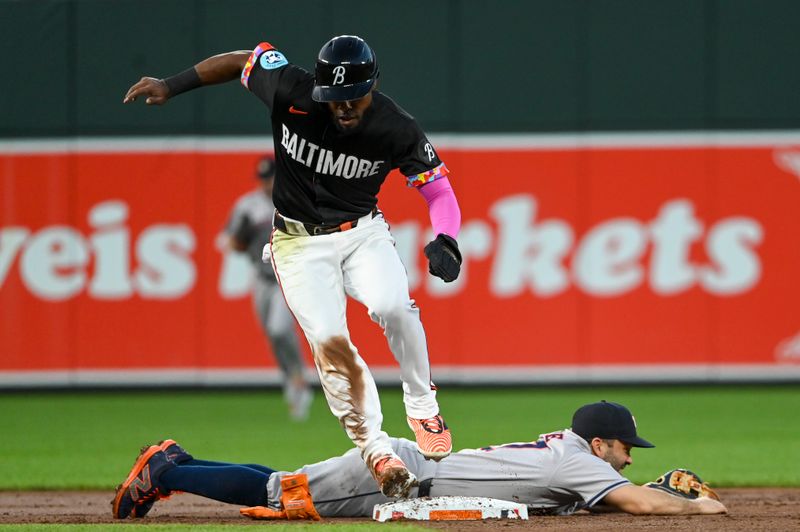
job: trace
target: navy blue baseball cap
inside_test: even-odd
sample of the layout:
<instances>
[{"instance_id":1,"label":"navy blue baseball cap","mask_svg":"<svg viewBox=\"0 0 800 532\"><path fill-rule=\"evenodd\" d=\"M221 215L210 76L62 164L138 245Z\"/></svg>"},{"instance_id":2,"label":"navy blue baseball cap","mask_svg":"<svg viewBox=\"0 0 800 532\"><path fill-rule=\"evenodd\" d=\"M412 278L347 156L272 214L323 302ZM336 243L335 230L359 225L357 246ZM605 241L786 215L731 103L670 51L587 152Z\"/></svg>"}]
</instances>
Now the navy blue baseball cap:
<instances>
[{"instance_id":1,"label":"navy blue baseball cap","mask_svg":"<svg viewBox=\"0 0 800 532\"><path fill-rule=\"evenodd\" d=\"M603 439L616 439L636 447L651 448L656 447L652 443L638 436L635 419L629 410L624 405L603 401L582 406L574 413L571 430L588 441L596 437Z\"/></svg>"}]
</instances>

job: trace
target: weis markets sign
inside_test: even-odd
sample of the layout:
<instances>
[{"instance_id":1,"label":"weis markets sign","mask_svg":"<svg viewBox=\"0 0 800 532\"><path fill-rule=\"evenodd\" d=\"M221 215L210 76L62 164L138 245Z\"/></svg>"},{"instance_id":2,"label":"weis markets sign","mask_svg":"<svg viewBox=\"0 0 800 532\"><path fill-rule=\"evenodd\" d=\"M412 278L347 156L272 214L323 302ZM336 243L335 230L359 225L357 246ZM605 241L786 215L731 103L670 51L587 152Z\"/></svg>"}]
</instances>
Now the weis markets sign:
<instances>
[{"instance_id":1,"label":"weis markets sign","mask_svg":"<svg viewBox=\"0 0 800 532\"><path fill-rule=\"evenodd\" d=\"M646 146L646 134L632 147L583 144L564 145L557 137L552 147L503 146L489 138L456 148L432 141L447 167L464 218L458 240L464 260L460 279L446 284L428 274L423 248L432 237L426 201L395 172L383 184L379 204L389 223L424 325L432 365L468 372L489 367L536 375L548 366L569 375L586 367L658 372L666 366L693 367L692 374L713 376L729 370L751 375L754 364L769 370L758 375L783 374L800 363L800 319L798 315L800 256L800 184L796 171L797 146L704 145L699 135L694 144ZM228 252L218 238L236 198L256 186L253 171L262 151L225 151L224 147L171 151L169 144L128 153L122 140L114 151L0 153L0 371L54 371L72 368L103 368L111 370L183 368L187 371L274 366L248 297L251 269L245 257ZM397 367L383 335L362 306L352 302L347 309L351 337L371 367Z\"/></svg>"},{"instance_id":2,"label":"weis markets sign","mask_svg":"<svg viewBox=\"0 0 800 532\"><path fill-rule=\"evenodd\" d=\"M427 275L420 265L420 251L432 234L415 222L392 223L395 236L414 289L425 279L427 290L436 297L451 297L469 287L469 264L474 261L490 261L489 289L497 298L512 297L527 292L538 297L553 297L572 287L597 297L622 295L645 285L659 295L669 296L697 286L714 295L734 295L747 291L758 283L762 265L757 251L765 232L756 219L738 216L709 222L698 219L692 202L683 198L667 201L649 221L623 217L602 221L580 236L566 219L536 219L538 201L533 195L515 195L489 205L487 219L465 220L459 242L464 261L461 281L446 285ZM197 285L197 267L194 259L197 237L190 224L153 223L134 236L126 225L129 207L123 200L107 200L92 207L86 215L91 234L82 234L78 228L60 225L41 228L9 227L0 228L0 287L16 264L22 281L33 296L46 300L65 300L85 291L95 299L128 299L135 294L143 298L181 299ZM247 291L249 264L226 253L218 284L222 297L238 297ZM701 247L708 259L700 265L689 259L694 246Z\"/></svg>"}]
</instances>

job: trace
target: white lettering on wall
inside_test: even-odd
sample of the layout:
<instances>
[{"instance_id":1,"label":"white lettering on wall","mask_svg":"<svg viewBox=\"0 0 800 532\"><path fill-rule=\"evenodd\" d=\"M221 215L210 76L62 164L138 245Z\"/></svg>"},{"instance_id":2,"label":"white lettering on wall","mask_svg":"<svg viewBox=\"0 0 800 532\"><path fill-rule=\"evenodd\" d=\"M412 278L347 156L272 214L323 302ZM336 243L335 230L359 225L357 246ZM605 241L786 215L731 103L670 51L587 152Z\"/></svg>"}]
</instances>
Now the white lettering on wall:
<instances>
[{"instance_id":1,"label":"white lettering on wall","mask_svg":"<svg viewBox=\"0 0 800 532\"><path fill-rule=\"evenodd\" d=\"M23 245L30 232L27 228L13 227L0 228L0 287L4 284L9 271L17 254Z\"/></svg>"},{"instance_id":2,"label":"white lettering on wall","mask_svg":"<svg viewBox=\"0 0 800 532\"><path fill-rule=\"evenodd\" d=\"M706 243L707 254L714 262L713 266L702 267L700 279L703 287L709 292L719 295L734 295L748 290L758 282L761 272L761 264L758 256L752 248L760 244L763 238L763 232L760 225L754 220L742 217L735 217L718 222L711 230Z\"/></svg>"},{"instance_id":3,"label":"white lettering on wall","mask_svg":"<svg viewBox=\"0 0 800 532\"><path fill-rule=\"evenodd\" d=\"M630 290L640 284L644 276L644 270L639 261L645 250L645 232L641 224L635 220L621 218L608 221L590 230L580 243L576 252L574 263L575 282L587 293L599 296L614 296Z\"/></svg>"},{"instance_id":4,"label":"white lettering on wall","mask_svg":"<svg viewBox=\"0 0 800 532\"><path fill-rule=\"evenodd\" d=\"M85 268L89 259L89 251L83 238L75 229L63 226L52 226L37 233L28 241L25 251L22 255L20 267L23 281L31 292L43 299L52 300L65 300L79 293L85 285L87 276Z\"/></svg>"},{"instance_id":5,"label":"white lettering on wall","mask_svg":"<svg viewBox=\"0 0 800 532\"><path fill-rule=\"evenodd\" d=\"M458 240L463 259L461 277L452 283L445 283L428 274L422 250L432 236L431 229L421 229L416 223L392 224L392 230L401 259L407 268L411 290L416 290L425 280L428 293L436 297L450 297L468 288L470 261L491 260L490 290L497 297L513 297L528 293L538 297L554 297L574 287L597 298L623 295L646 285L655 293L664 296L677 295L697 286L715 295L731 296L746 292L757 284L761 275L761 261L756 249L763 239L763 230L757 220L741 217L725 218L714 224L704 240L703 223L694 215L695 207L689 199L678 199L665 202L649 225L633 218L616 218L604 221L591 228L576 242L572 227L566 221L554 219L537 220L538 203L534 196L516 195L503 198L489 207L490 214L498 223L494 233L489 223L474 219L465 223ZM702 246L708 259L704 263L692 264L690 251L695 246Z\"/></svg>"},{"instance_id":6,"label":"white lettering on wall","mask_svg":"<svg viewBox=\"0 0 800 532\"><path fill-rule=\"evenodd\" d=\"M146 229L138 239L136 249L140 266L136 273L135 278L138 291L142 296L170 299L177 298L189 291L195 283L196 270L190 254L195 250L195 237L190 227L185 225L155 225Z\"/></svg>"},{"instance_id":7,"label":"white lettering on wall","mask_svg":"<svg viewBox=\"0 0 800 532\"><path fill-rule=\"evenodd\" d=\"M121 201L107 201L97 205L88 212L89 224L97 231L89 238L95 259L95 272L89 286L89 293L99 299L123 299L129 297L133 292L129 269L130 263L130 232L124 224L128 218L128 205Z\"/></svg>"},{"instance_id":8,"label":"white lettering on wall","mask_svg":"<svg viewBox=\"0 0 800 532\"><path fill-rule=\"evenodd\" d=\"M682 291L693 285L696 279L695 270L688 259L691 247L702 234L703 225L694 217L692 203L687 200L677 200L666 203L661 209L658 217L650 224L650 235L653 245L649 280L652 288L657 293L668 295Z\"/></svg>"},{"instance_id":9,"label":"white lettering on wall","mask_svg":"<svg viewBox=\"0 0 800 532\"><path fill-rule=\"evenodd\" d=\"M411 290L423 287L432 297L447 298L463 292L475 283L474 267L483 262L488 272L489 291L496 297L507 298L528 294L537 297L555 297L572 289L597 297L615 297L646 287L661 296L675 296L697 287L716 296L733 296L747 292L760 282L763 266L757 249L764 239L764 230L758 220L740 215L703 223L690 199L677 198L663 203L650 221L624 217L602 220L578 236L568 221L556 218L539 219L539 203L533 195L521 194L504 197L487 206L488 218L465 220L458 241L463 260L460 278L447 284L428 274L422 249L433 237L431 230L415 221L395 221L392 225L397 250L407 270ZM90 232L87 236L74 227L55 225L37 229L18 226L0 227L0 288L7 283L16 263L22 284L37 298L56 301L65 300L85 292L94 299L127 299L137 295L143 298L174 299L187 295L197 284L197 269L193 257L197 245L194 231L188 224L153 224L134 235L128 225L129 207L123 200L107 200L92 206L86 214ZM244 297L250 291L252 271L246 258L220 249L222 260L218 289L224 298ZM352 172L367 168L351 163Z\"/></svg>"},{"instance_id":10,"label":"white lettering on wall","mask_svg":"<svg viewBox=\"0 0 800 532\"><path fill-rule=\"evenodd\" d=\"M137 267L131 274L131 234L127 224L129 207L122 200L110 200L96 204L87 214L87 221L93 232L88 235L81 234L76 228L58 225L43 228L35 232L25 227L0 227L0 289L6 283L15 260L19 257L19 273L24 286L33 294L41 299L59 301L75 297L85 290L94 299L128 299L137 293L144 298L175 299L183 296L192 290L196 282L196 268L192 255L196 245L194 232L187 224L153 225L142 231L135 243Z\"/></svg>"},{"instance_id":11,"label":"white lettering on wall","mask_svg":"<svg viewBox=\"0 0 800 532\"><path fill-rule=\"evenodd\" d=\"M536 223L537 201L531 196L519 195L502 199L491 207L490 212L498 223L497 247L490 281L491 289L496 295L509 297L520 294L527 287L535 294L541 296L552 296L566 289L569 283L569 277L564 261L574 240L572 228L563 221L549 220Z\"/></svg>"}]
</instances>

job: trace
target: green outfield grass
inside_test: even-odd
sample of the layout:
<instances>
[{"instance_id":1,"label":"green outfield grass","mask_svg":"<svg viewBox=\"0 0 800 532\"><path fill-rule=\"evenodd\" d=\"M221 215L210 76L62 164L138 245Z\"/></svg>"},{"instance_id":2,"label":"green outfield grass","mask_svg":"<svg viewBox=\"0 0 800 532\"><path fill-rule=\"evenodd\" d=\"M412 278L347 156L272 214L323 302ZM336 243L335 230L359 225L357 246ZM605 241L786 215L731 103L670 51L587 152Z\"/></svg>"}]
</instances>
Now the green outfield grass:
<instances>
[{"instance_id":1,"label":"green outfield grass","mask_svg":"<svg viewBox=\"0 0 800 532\"><path fill-rule=\"evenodd\" d=\"M141 445L167 437L175 438L197 457L236 462L258 462L277 469L290 469L342 453L352 446L318 393L309 422L289 422L280 394L275 391L223 392L219 391L165 392L144 391L117 393L17 393L0 395L0 489L113 489L125 476ZM800 387L680 387L445 389L439 392L440 405L453 432L456 449L535 439L538 434L568 427L573 410L585 403L605 399L627 404L637 418L640 434L658 445L655 449L634 449L634 465L624 472L633 482L644 482L675 466L693 469L716 486L800 486ZM399 390L383 390L384 428L390 435L412 437L406 425Z\"/></svg>"}]
</instances>

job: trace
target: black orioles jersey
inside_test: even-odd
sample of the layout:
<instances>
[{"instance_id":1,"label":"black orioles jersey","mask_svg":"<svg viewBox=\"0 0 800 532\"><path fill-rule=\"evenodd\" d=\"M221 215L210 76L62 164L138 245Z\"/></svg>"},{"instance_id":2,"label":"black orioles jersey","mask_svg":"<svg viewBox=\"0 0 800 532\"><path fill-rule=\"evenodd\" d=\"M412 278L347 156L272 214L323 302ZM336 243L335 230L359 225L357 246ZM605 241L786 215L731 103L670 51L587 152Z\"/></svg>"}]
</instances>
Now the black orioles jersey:
<instances>
[{"instance_id":1,"label":"black orioles jersey","mask_svg":"<svg viewBox=\"0 0 800 532\"><path fill-rule=\"evenodd\" d=\"M314 75L291 63L269 43L260 43L252 53L241 75L241 83L263 101L271 110L272 129L277 167L273 195L274 206L283 216L307 223L335 225L367 215L377 204L377 194L388 173L398 167L410 186L419 186L447 175L448 171L415 120L388 97L377 91L373 91L373 101L354 131L343 132L338 129L326 104L313 101L311 95L314 82Z\"/></svg>"}]
</instances>

